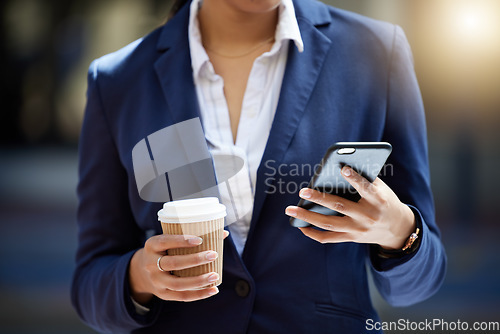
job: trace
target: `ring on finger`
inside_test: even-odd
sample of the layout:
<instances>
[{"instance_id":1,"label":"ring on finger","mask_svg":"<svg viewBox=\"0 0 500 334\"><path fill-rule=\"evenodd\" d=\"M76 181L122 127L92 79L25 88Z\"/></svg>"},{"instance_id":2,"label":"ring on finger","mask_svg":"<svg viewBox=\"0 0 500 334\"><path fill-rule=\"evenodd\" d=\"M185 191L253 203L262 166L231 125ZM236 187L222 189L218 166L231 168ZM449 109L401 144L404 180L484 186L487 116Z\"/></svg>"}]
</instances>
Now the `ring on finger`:
<instances>
[{"instance_id":1,"label":"ring on finger","mask_svg":"<svg viewBox=\"0 0 500 334\"><path fill-rule=\"evenodd\" d=\"M162 272L166 272L165 271L161 266L160 262L161 260L165 255L161 255L158 259L157 261L157 265L158 269Z\"/></svg>"}]
</instances>

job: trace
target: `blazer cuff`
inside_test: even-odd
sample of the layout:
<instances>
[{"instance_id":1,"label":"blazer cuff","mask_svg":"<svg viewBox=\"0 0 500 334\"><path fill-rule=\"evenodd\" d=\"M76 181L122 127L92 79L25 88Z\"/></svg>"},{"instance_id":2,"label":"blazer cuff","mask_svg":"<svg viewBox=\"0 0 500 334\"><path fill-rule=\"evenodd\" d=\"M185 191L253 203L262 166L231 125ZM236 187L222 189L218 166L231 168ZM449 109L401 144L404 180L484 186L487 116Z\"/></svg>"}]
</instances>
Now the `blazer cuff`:
<instances>
[{"instance_id":1,"label":"blazer cuff","mask_svg":"<svg viewBox=\"0 0 500 334\"><path fill-rule=\"evenodd\" d=\"M421 247L425 237L425 233L429 231L424 231L423 222L424 221L422 216L418 209L410 205L407 206L413 211L415 217L416 227L420 229L420 233L417 248L410 253L406 254L401 251L401 256L397 256L388 258L381 256L378 245L370 245L370 257L371 263L374 269L378 271L386 271L405 263L412 259L417 253Z\"/></svg>"},{"instance_id":2,"label":"blazer cuff","mask_svg":"<svg viewBox=\"0 0 500 334\"><path fill-rule=\"evenodd\" d=\"M124 274L124 294L123 299L127 311L129 316L141 327L146 327L152 325L156 320L161 311L163 303L154 295L150 303L146 306L141 305L136 302L132 297L130 286L128 271L130 265L130 261L135 251L132 251L128 259L128 264L126 270Z\"/></svg>"}]
</instances>

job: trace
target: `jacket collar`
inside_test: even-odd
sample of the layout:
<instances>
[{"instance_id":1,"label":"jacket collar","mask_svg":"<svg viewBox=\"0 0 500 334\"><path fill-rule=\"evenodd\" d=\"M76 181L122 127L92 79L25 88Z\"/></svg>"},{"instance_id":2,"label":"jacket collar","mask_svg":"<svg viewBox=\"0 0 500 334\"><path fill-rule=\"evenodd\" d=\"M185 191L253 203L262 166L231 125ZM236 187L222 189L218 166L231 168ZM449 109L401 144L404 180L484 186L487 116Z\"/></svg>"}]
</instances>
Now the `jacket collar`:
<instances>
[{"instance_id":1,"label":"jacket collar","mask_svg":"<svg viewBox=\"0 0 500 334\"><path fill-rule=\"evenodd\" d=\"M297 21L292 0L282 0L279 9L279 20L276 28L274 44L269 52L267 52L270 56L278 53L284 41L288 40L293 41L299 52L302 52L304 47ZM190 51L194 78L199 78L202 70L204 66L208 66L209 58L202 44L202 38L197 15L203 0L192 0L190 6L189 29L188 28ZM209 70L212 74L213 69Z\"/></svg>"},{"instance_id":2,"label":"jacket collar","mask_svg":"<svg viewBox=\"0 0 500 334\"><path fill-rule=\"evenodd\" d=\"M162 28L157 45L157 49L161 54L155 63L154 66L164 94L167 105L175 123L200 116L200 112L193 80L192 75L191 59L190 55L188 37L189 6L186 5Z\"/></svg>"},{"instance_id":3,"label":"jacket collar","mask_svg":"<svg viewBox=\"0 0 500 334\"><path fill-rule=\"evenodd\" d=\"M168 105L175 122L181 121L200 116L199 108L193 82L191 60L188 37L189 11L190 7L188 2L162 29L157 44L158 51L162 52L154 66ZM284 86L294 89L313 83L318 73L314 74L319 68L320 57L325 54L331 42L315 28L330 23L331 17L325 5L314 0L294 0L294 7L304 43L305 52L299 55L297 50L290 50L285 79L285 83L291 77L301 79ZM304 97L306 91L310 92L313 84L308 89L295 91L300 92L299 96ZM285 89L282 96L294 91ZM287 105L287 98L279 105ZM297 78L297 70L301 73ZM305 82L301 82L304 78L308 78ZM277 125L270 131L276 130ZM303 71L306 67L308 71Z\"/></svg>"}]
</instances>

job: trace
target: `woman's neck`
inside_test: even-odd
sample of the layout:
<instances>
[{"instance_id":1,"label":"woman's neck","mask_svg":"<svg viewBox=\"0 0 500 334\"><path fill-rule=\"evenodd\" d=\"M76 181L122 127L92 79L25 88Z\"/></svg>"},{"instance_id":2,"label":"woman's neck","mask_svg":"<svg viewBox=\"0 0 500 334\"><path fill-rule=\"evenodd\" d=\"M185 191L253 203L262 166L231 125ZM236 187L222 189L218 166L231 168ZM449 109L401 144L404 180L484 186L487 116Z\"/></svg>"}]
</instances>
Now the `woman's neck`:
<instances>
[{"instance_id":1,"label":"woman's neck","mask_svg":"<svg viewBox=\"0 0 500 334\"><path fill-rule=\"evenodd\" d=\"M204 0L198 15L203 43L205 47L225 53L236 53L241 52L267 40L274 36L278 18L278 9L279 3L255 8L240 8L244 6L251 7L253 2L248 1L249 5L243 3L239 8L236 0Z\"/></svg>"}]
</instances>

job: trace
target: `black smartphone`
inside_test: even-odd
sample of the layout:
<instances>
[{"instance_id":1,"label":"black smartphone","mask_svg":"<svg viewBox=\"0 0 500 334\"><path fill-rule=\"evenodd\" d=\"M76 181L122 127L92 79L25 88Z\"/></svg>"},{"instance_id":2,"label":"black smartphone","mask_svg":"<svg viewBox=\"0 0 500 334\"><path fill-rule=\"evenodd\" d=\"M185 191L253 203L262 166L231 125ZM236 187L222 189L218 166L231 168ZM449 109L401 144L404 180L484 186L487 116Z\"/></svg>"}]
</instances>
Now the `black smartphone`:
<instances>
[{"instance_id":1,"label":"black smartphone","mask_svg":"<svg viewBox=\"0 0 500 334\"><path fill-rule=\"evenodd\" d=\"M375 180L384 166L392 150L392 146L386 142L338 142L328 149L311 179L308 187L323 192L337 195L352 201L357 202L361 198L359 194L345 179L341 174L341 169L345 166L349 166L372 183ZM300 199L298 206L308 210L327 215L341 215L340 213L304 199ZM291 217L290 220L291 225L297 227L306 227L311 225L299 219Z\"/></svg>"}]
</instances>

